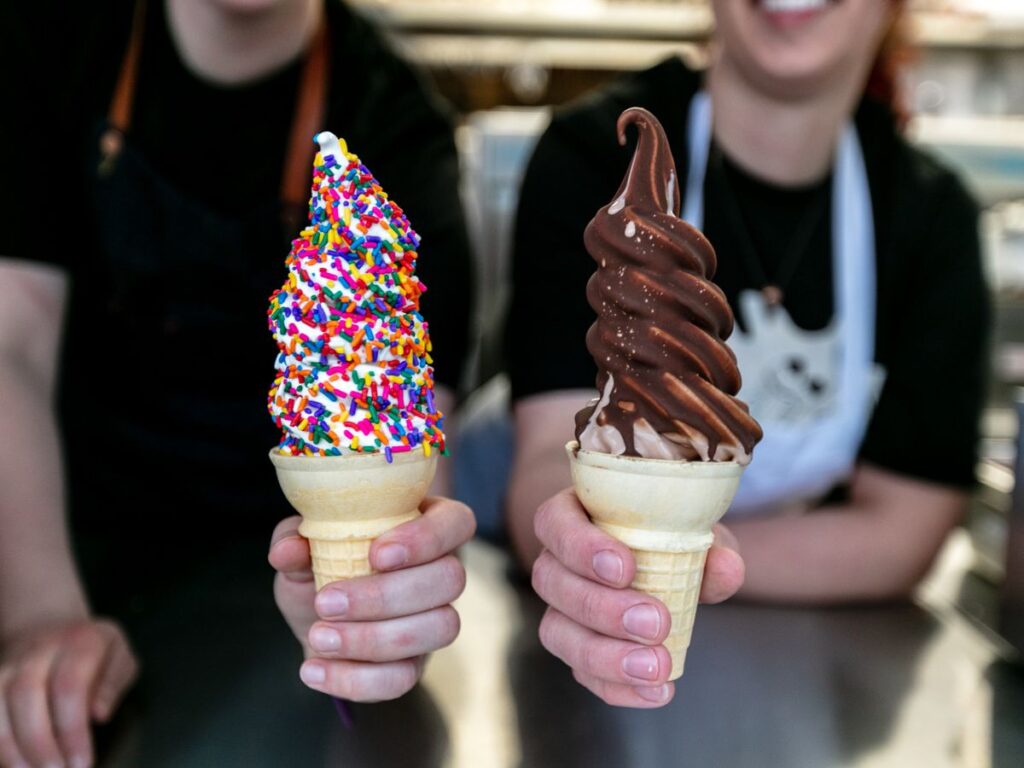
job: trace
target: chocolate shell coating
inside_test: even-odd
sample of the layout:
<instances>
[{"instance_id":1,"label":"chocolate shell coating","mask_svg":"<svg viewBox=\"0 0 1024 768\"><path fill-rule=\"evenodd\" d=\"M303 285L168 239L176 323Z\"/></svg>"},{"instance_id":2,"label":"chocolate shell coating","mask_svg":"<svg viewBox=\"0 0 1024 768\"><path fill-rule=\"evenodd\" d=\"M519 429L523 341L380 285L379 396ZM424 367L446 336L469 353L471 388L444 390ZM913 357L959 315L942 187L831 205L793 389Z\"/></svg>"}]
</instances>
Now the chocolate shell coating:
<instances>
[{"instance_id":1,"label":"chocolate shell coating","mask_svg":"<svg viewBox=\"0 0 1024 768\"><path fill-rule=\"evenodd\" d=\"M714 249L701 233L679 218L680 196L675 166L662 125L649 111L635 107L622 112L617 125L620 145L625 143L625 131L631 123L639 129L638 145L628 172L612 202L598 212L585 230L584 244L598 266L587 286L587 298L598 317L587 333L587 346L598 367L597 387L603 398L577 414L577 438L585 449L593 434L613 428L621 438L622 453L633 456L706 460L734 460L746 463L762 431L743 403L734 397L742 384L734 355L725 343L733 328L733 315L724 293L710 281L717 267Z\"/></svg>"}]
</instances>

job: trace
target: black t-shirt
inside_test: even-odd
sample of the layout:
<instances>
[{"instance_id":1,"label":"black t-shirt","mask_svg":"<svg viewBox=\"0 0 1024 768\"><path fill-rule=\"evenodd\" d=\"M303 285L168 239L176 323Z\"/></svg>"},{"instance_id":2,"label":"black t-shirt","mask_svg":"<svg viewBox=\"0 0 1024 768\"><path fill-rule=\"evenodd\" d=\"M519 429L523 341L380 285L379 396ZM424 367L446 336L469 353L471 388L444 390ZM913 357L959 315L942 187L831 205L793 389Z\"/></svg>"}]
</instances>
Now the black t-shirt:
<instances>
[{"instance_id":1,"label":"black t-shirt","mask_svg":"<svg viewBox=\"0 0 1024 768\"><path fill-rule=\"evenodd\" d=\"M860 458L891 471L947 485L968 486L973 482L979 419L986 375L989 304L980 262L976 206L957 179L929 156L912 147L897 132L890 112L880 104L864 100L856 114L874 213L877 271L875 360L887 373L860 450ZM621 149L615 137L616 118L626 107L641 106L656 114L665 127L681 180L686 178L688 102L700 87L700 76L675 59L627 77L557 113L538 144L524 179L515 231L514 290L507 335L513 398L521 398L551 390L594 387L596 369L583 341L595 315L585 299L585 286L595 266L583 246L582 231L595 213L611 199L624 176L635 145L634 137ZM705 231L718 253L718 270L714 278L736 311L739 291L760 287L787 272L784 305L798 327L815 331L827 326L833 314L830 204L830 178L802 188L780 188L749 176L713 148L705 181ZM794 266L787 263L793 250L801 251ZM751 250L756 251L758 264L751 264Z\"/></svg>"},{"instance_id":2,"label":"black t-shirt","mask_svg":"<svg viewBox=\"0 0 1024 768\"><path fill-rule=\"evenodd\" d=\"M185 510L210 510L243 516L261 529L286 511L266 455L279 437L265 408L276 353L260 302L284 281L287 240L269 249L274 263L253 265L253 274L267 272L269 281L255 288L250 337L208 340L224 347L223 363L212 369L191 371L185 353L173 368L182 374L180 421L164 412L156 425L140 407L137 421L149 447L126 449L110 439L104 424L112 408L122 416L162 382L137 381L132 374L139 356L169 354L166 348L124 348L118 328L97 328L94 308L107 299L96 265L102 260L91 203L98 129L107 114L127 44L135 2L118 0L98 5L80 4L64 9L62 27L35 22L28 8L4 29L5 57L22 69L60 73L41 88L33 79L21 84L5 66L4 98L9 107L2 121L13 140L0 142L0 256L54 264L67 269L72 286L61 380L62 425L66 436L73 520L88 506L116 508L98 519L114 522L123 506L167 509L184 517ZM418 272L428 289L421 303L435 350L437 382L457 387L467 349L472 284L469 246L458 191L458 163L450 118L416 73L391 51L371 25L340 2L325 0L331 55L325 128L343 137L408 216L422 240ZM164 3L149 2L129 142L164 186L196 209L227 220L276 203L302 67L301 57L253 83L229 87L208 82L187 69L172 39ZM248 382L232 378L244 351L251 370L263 369ZM230 285L210 285L210 302L217 302ZM229 418L216 412L222 403L237 412ZM210 394L233 391L231 404ZM195 424L210 424L201 436Z\"/></svg>"}]
</instances>

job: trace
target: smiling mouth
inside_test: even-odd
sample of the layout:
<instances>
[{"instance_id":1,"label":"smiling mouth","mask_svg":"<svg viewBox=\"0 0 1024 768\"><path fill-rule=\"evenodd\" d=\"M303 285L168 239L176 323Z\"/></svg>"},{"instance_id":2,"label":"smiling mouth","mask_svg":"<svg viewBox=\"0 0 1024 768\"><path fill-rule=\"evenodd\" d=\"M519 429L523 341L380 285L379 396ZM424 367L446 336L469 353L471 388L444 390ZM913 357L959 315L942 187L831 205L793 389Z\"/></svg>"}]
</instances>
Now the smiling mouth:
<instances>
[{"instance_id":1,"label":"smiling mouth","mask_svg":"<svg viewBox=\"0 0 1024 768\"><path fill-rule=\"evenodd\" d=\"M752 0L760 9L770 14L810 14L824 9L833 4L839 0Z\"/></svg>"}]
</instances>

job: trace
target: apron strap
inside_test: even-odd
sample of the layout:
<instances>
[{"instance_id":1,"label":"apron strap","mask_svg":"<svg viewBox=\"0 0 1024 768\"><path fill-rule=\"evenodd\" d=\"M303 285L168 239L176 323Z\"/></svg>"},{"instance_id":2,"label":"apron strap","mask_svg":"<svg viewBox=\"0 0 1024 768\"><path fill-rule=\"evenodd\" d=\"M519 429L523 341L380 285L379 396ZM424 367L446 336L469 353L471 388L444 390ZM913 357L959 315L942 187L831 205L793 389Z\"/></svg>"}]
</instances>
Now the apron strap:
<instances>
[{"instance_id":1,"label":"apron strap","mask_svg":"<svg viewBox=\"0 0 1024 768\"><path fill-rule=\"evenodd\" d=\"M321 18L304 60L281 178L279 198L282 204L282 219L289 231L296 229L304 216L308 198L309 164L315 153L313 137L323 126L327 99L330 62L330 44L326 19ZM101 161L100 170L108 172L122 149L125 137L131 126L146 13L146 0L139 0L136 5L129 40L107 116L108 128L100 139Z\"/></svg>"},{"instance_id":2,"label":"apron strap","mask_svg":"<svg viewBox=\"0 0 1024 768\"><path fill-rule=\"evenodd\" d=\"M325 112L328 94L328 77L330 57L329 37L325 19L319 25L305 60L281 179L280 198L282 205L282 217L289 231L296 230L306 213L309 197L309 168L315 153L314 136L324 128Z\"/></svg>"}]
</instances>

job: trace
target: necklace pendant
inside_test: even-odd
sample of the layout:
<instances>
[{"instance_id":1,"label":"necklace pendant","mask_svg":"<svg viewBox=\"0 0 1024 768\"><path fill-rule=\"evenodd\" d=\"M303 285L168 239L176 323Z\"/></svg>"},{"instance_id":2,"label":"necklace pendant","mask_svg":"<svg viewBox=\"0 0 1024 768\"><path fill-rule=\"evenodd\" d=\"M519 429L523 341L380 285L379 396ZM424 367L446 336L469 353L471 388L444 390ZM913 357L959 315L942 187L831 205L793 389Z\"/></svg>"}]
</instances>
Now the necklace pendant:
<instances>
[{"instance_id":1,"label":"necklace pendant","mask_svg":"<svg viewBox=\"0 0 1024 768\"><path fill-rule=\"evenodd\" d=\"M764 286L761 291L763 297L765 302L768 307L775 307L781 305L784 297L782 290L778 286L769 284Z\"/></svg>"}]
</instances>

